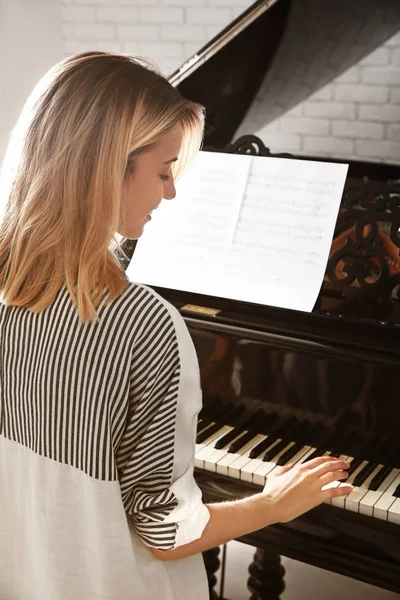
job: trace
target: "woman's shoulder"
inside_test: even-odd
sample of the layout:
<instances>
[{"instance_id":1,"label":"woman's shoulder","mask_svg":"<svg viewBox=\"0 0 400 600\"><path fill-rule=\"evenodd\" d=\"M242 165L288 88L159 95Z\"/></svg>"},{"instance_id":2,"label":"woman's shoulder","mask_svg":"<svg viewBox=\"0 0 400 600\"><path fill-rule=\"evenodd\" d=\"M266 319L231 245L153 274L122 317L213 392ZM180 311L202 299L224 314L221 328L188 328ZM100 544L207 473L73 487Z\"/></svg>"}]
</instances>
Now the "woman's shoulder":
<instances>
[{"instance_id":1,"label":"woman's shoulder","mask_svg":"<svg viewBox=\"0 0 400 600\"><path fill-rule=\"evenodd\" d=\"M132 322L136 340L140 339L150 343L149 340L167 339L174 344L179 356L181 366L187 380L198 382L199 375L198 370L198 361L191 336L184 320L179 311L152 288L142 284L130 283L127 291L129 302L141 307ZM138 305L138 298L141 299Z\"/></svg>"},{"instance_id":2,"label":"woman's shoulder","mask_svg":"<svg viewBox=\"0 0 400 600\"><path fill-rule=\"evenodd\" d=\"M132 318L136 323L139 319L143 324L146 323L151 326L162 321L167 325L168 324L173 327L179 332L185 326L183 319L177 309L163 297L150 287L139 283L129 282L128 286L121 298L124 305L124 309L130 312Z\"/></svg>"},{"instance_id":3,"label":"woman's shoulder","mask_svg":"<svg viewBox=\"0 0 400 600\"><path fill-rule=\"evenodd\" d=\"M127 307L146 306L152 305L165 312L175 308L170 303L149 286L140 283L132 282L128 282L126 289L120 298L126 305Z\"/></svg>"}]
</instances>

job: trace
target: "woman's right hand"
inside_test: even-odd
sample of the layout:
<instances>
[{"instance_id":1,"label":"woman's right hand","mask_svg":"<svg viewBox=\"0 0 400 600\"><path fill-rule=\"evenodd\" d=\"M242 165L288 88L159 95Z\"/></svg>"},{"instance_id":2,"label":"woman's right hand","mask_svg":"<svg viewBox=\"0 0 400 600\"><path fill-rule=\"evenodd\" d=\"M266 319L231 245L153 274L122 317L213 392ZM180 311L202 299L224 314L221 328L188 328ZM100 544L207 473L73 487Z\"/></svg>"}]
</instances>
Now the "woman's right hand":
<instances>
[{"instance_id":1,"label":"woman's right hand","mask_svg":"<svg viewBox=\"0 0 400 600\"><path fill-rule=\"evenodd\" d=\"M328 456L321 456L298 466L294 465L287 465L268 478L262 495L267 496L274 513L274 522L288 522L331 498L349 494L354 488L350 485L345 485L338 487L330 487L326 489L321 489L335 481L345 480L348 476L346 469L350 468L348 462Z\"/></svg>"}]
</instances>

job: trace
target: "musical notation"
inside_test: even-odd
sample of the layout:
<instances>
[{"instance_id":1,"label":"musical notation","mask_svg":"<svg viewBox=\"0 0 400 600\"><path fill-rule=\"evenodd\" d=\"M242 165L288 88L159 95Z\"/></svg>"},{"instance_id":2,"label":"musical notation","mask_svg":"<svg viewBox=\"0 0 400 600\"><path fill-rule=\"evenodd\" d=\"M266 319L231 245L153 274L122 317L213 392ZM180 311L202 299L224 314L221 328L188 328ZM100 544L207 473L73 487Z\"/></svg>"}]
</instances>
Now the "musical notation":
<instances>
[{"instance_id":1,"label":"musical notation","mask_svg":"<svg viewBox=\"0 0 400 600\"><path fill-rule=\"evenodd\" d=\"M128 272L129 279L151 285L306 311L312 310L322 282L347 171L347 165L244 155L200 152L192 166L177 184L177 198L161 205L138 244Z\"/></svg>"}]
</instances>

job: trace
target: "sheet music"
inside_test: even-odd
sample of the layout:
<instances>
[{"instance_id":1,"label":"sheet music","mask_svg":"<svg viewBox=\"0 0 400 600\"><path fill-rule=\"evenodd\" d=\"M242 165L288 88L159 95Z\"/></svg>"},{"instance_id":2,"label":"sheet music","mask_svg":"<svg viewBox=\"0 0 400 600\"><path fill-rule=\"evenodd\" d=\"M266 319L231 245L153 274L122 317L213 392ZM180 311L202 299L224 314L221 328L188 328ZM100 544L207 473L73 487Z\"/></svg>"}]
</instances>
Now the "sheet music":
<instances>
[{"instance_id":1,"label":"sheet music","mask_svg":"<svg viewBox=\"0 0 400 600\"><path fill-rule=\"evenodd\" d=\"M348 165L299 160L200 152L191 167L177 184L177 197L172 201L164 201L145 228L145 232L139 242L128 270L130 280L152 285L298 310L312 311L323 279Z\"/></svg>"}]
</instances>

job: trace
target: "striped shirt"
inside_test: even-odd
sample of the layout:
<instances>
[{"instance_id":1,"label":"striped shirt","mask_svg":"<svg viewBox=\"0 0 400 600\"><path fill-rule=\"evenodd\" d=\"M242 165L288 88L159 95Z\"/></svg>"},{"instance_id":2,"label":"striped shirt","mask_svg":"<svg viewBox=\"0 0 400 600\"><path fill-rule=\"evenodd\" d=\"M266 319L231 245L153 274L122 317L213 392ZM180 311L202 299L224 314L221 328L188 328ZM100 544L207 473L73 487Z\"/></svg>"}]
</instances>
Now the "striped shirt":
<instances>
[{"instance_id":1,"label":"striped shirt","mask_svg":"<svg viewBox=\"0 0 400 600\"><path fill-rule=\"evenodd\" d=\"M157 560L148 547L171 549L199 538L209 518L193 476L196 427L201 398L197 357L185 324L177 311L149 288L131 283L120 297L107 305L103 299L98 312L100 321L81 324L66 288L60 291L51 306L39 313L0 304L0 591L0 598L13 600L206 600L208 594L202 557L198 556L167 562Z\"/></svg>"}]
</instances>

